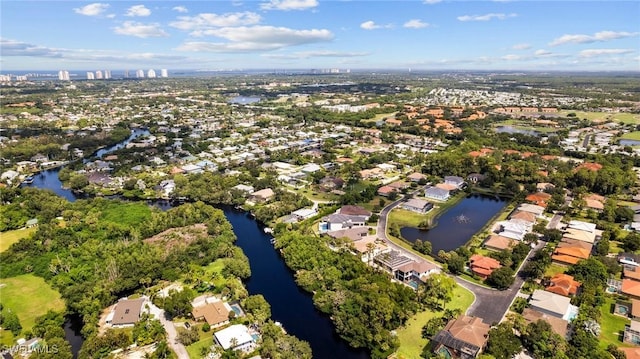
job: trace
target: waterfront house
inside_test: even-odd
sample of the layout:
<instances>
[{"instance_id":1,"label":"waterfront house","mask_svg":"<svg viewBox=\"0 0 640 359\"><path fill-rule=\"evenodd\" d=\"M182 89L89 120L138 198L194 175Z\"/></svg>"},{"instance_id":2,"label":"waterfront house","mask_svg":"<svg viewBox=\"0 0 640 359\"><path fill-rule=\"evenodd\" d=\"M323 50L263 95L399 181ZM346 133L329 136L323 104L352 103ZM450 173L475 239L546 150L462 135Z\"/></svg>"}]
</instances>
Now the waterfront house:
<instances>
[{"instance_id":1,"label":"waterfront house","mask_svg":"<svg viewBox=\"0 0 640 359\"><path fill-rule=\"evenodd\" d=\"M240 324L236 324L214 333L214 337L217 344L221 346L225 350L230 349L236 351L237 349L246 353L251 352L256 346L253 336L249 333L249 329L244 325Z\"/></svg>"},{"instance_id":2,"label":"waterfront house","mask_svg":"<svg viewBox=\"0 0 640 359\"><path fill-rule=\"evenodd\" d=\"M394 274L395 278L403 282L418 281L424 281L430 274L438 272L439 270L437 266L433 264L423 261L418 262L416 261L412 261L397 268Z\"/></svg>"},{"instance_id":3,"label":"waterfront house","mask_svg":"<svg viewBox=\"0 0 640 359\"><path fill-rule=\"evenodd\" d=\"M468 359L475 358L481 353L487 342L490 326L483 322L481 318L463 315L458 318L450 320L445 327L432 338L432 346L435 353L444 357L454 359Z\"/></svg>"},{"instance_id":4,"label":"waterfront house","mask_svg":"<svg viewBox=\"0 0 640 359\"><path fill-rule=\"evenodd\" d=\"M252 193L250 199L252 202L257 203L266 202L270 201L275 195L275 192L270 188L266 188Z\"/></svg>"},{"instance_id":5,"label":"waterfront house","mask_svg":"<svg viewBox=\"0 0 640 359\"><path fill-rule=\"evenodd\" d=\"M140 318L143 309L146 302L146 298L140 298L136 299L121 299L115 306L112 312L107 316L106 323L111 325L112 327L117 328L132 327Z\"/></svg>"},{"instance_id":6,"label":"waterfront house","mask_svg":"<svg viewBox=\"0 0 640 359\"><path fill-rule=\"evenodd\" d=\"M368 220L372 213L364 208L359 206L353 205L345 205L336 211L340 214L346 215L365 216Z\"/></svg>"},{"instance_id":7,"label":"waterfront house","mask_svg":"<svg viewBox=\"0 0 640 359\"><path fill-rule=\"evenodd\" d=\"M522 203L524 204L519 205L517 209L517 210L522 211L533 213L537 217L542 217L542 216L544 212L545 208L540 206L526 203Z\"/></svg>"},{"instance_id":8,"label":"waterfront house","mask_svg":"<svg viewBox=\"0 0 640 359\"><path fill-rule=\"evenodd\" d=\"M448 190L436 187L430 187L425 190L424 195L425 197L441 201L445 201L449 199L450 195L450 191Z\"/></svg>"},{"instance_id":9,"label":"waterfront house","mask_svg":"<svg viewBox=\"0 0 640 359\"><path fill-rule=\"evenodd\" d=\"M456 187L456 189L459 189L463 187L465 183L463 178L458 176L445 176L444 179L444 183L447 184L452 185Z\"/></svg>"},{"instance_id":10,"label":"waterfront house","mask_svg":"<svg viewBox=\"0 0 640 359\"><path fill-rule=\"evenodd\" d=\"M316 215L318 211L314 208L303 208L292 212L291 214L296 220L301 221L312 217Z\"/></svg>"},{"instance_id":11,"label":"waterfront house","mask_svg":"<svg viewBox=\"0 0 640 359\"><path fill-rule=\"evenodd\" d=\"M407 210L422 214L426 213L433 208L433 204L430 202L421 199L413 198L401 204L402 208Z\"/></svg>"},{"instance_id":12,"label":"waterfront house","mask_svg":"<svg viewBox=\"0 0 640 359\"><path fill-rule=\"evenodd\" d=\"M194 300L192 304L192 315L195 321L204 321L209 324L213 328L219 327L229 323L229 314L233 309L226 303L216 298L210 297L202 301L198 301Z\"/></svg>"},{"instance_id":13,"label":"waterfront house","mask_svg":"<svg viewBox=\"0 0 640 359\"><path fill-rule=\"evenodd\" d=\"M518 242L516 239L509 238L494 234L487 237L487 238L483 244L485 248L495 251L501 251L509 249L515 246Z\"/></svg>"}]
</instances>

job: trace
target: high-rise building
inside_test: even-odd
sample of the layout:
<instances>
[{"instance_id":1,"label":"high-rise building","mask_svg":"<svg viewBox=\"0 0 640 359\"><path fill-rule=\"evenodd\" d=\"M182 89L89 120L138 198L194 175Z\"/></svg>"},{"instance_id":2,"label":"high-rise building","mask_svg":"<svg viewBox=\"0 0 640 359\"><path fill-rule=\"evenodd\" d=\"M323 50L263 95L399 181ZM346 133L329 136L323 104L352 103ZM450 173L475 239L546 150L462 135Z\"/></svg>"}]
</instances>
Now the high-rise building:
<instances>
[{"instance_id":1,"label":"high-rise building","mask_svg":"<svg viewBox=\"0 0 640 359\"><path fill-rule=\"evenodd\" d=\"M163 78L167 78L168 76L168 70L166 69L161 69L161 77Z\"/></svg>"},{"instance_id":2,"label":"high-rise building","mask_svg":"<svg viewBox=\"0 0 640 359\"><path fill-rule=\"evenodd\" d=\"M156 78L156 75L155 70L151 69L149 69L147 73L147 77L150 78Z\"/></svg>"},{"instance_id":3,"label":"high-rise building","mask_svg":"<svg viewBox=\"0 0 640 359\"><path fill-rule=\"evenodd\" d=\"M105 70L104 73L104 78L107 79L111 79L111 70Z\"/></svg>"},{"instance_id":4,"label":"high-rise building","mask_svg":"<svg viewBox=\"0 0 640 359\"><path fill-rule=\"evenodd\" d=\"M94 73L92 72L87 72L86 74L87 80L94 80L95 78Z\"/></svg>"},{"instance_id":5,"label":"high-rise building","mask_svg":"<svg viewBox=\"0 0 640 359\"><path fill-rule=\"evenodd\" d=\"M66 70L61 70L58 72L58 76L59 80L64 81L69 81L70 79L69 72Z\"/></svg>"},{"instance_id":6,"label":"high-rise building","mask_svg":"<svg viewBox=\"0 0 640 359\"><path fill-rule=\"evenodd\" d=\"M10 82L11 80L11 75L0 75L0 82Z\"/></svg>"},{"instance_id":7,"label":"high-rise building","mask_svg":"<svg viewBox=\"0 0 640 359\"><path fill-rule=\"evenodd\" d=\"M124 78L129 78L129 70L125 70L124 73Z\"/></svg>"},{"instance_id":8,"label":"high-rise building","mask_svg":"<svg viewBox=\"0 0 640 359\"><path fill-rule=\"evenodd\" d=\"M139 78L143 78L145 77L144 70L140 70L142 69L136 71L136 77Z\"/></svg>"}]
</instances>

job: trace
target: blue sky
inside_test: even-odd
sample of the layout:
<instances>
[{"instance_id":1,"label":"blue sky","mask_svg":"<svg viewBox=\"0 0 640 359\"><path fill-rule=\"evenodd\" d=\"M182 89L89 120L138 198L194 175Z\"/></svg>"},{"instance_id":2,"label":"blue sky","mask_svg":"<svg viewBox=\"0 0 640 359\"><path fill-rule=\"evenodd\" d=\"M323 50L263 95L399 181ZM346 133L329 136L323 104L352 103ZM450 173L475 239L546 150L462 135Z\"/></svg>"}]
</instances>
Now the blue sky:
<instances>
[{"instance_id":1,"label":"blue sky","mask_svg":"<svg viewBox=\"0 0 640 359\"><path fill-rule=\"evenodd\" d=\"M332 68L369 69L378 68L440 70L533 70L640 71L640 1L455 1L451 0L371 1L310 0L216 1L49 1L3 0L0 4L0 70L109 70L162 68L211 70L222 69L291 69Z\"/></svg>"}]
</instances>

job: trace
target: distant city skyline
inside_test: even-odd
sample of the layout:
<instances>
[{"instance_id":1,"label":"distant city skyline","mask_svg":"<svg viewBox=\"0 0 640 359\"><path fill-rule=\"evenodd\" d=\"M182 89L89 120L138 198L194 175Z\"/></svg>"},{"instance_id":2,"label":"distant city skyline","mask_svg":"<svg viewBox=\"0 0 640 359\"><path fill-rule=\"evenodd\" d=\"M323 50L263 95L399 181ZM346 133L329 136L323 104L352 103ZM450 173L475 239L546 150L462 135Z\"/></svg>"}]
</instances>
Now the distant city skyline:
<instances>
[{"instance_id":1,"label":"distant city skyline","mask_svg":"<svg viewBox=\"0 0 640 359\"><path fill-rule=\"evenodd\" d=\"M0 72L25 70L54 71L67 70L92 72L125 69L146 71L168 69L217 70L341 68L345 69L482 70L540 71L640 71L640 1L448 1L444 0L400 1L324 1L320 0L204 1L26 1L8 0L1 3Z\"/></svg>"}]
</instances>

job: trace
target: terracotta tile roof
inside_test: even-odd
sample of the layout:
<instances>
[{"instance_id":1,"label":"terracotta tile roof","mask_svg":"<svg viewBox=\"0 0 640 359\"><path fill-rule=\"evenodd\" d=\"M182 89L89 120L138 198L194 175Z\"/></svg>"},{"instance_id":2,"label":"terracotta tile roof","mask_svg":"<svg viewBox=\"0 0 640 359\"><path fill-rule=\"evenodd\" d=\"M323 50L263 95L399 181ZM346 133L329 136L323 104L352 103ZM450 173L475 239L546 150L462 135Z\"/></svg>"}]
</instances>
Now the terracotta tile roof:
<instances>
[{"instance_id":1,"label":"terracotta tile roof","mask_svg":"<svg viewBox=\"0 0 640 359\"><path fill-rule=\"evenodd\" d=\"M570 247L569 246L565 247L556 248L556 249L553 254L564 255L568 255L581 259L588 259L590 256L590 251L587 250L583 248L575 247Z\"/></svg>"},{"instance_id":2,"label":"terracotta tile roof","mask_svg":"<svg viewBox=\"0 0 640 359\"><path fill-rule=\"evenodd\" d=\"M598 163L589 162L585 162L580 165L576 167L576 171L577 171L584 168L585 169L596 172L603 168L603 165L602 165Z\"/></svg>"},{"instance_id":3,"label":"terracotta tile roof","mask_svg":"<svg viewBox=\"0 0 640 359\"><path fill-rule=\"evenodd\" d=\"M627 359L640 359L640 348L619 348L619 350L623 351L625 354Z\"/></svg>"},{"instance_id":4,"label":"terracotta tile roof","mask_svg":"<svg viewBox=\"0 0 640 359\"><path fill-rule=\"evenodd\" d=\"M638 267L634 267L633 270L629 270L625 269L624 272L624 277L640 281L640 270Z\"/></svg>"},{"instance_id":5,"label":"terracotta tile roof","mask_svg":"<svg viewBox=\"0 0 640 359\"><path fill-rule=\"evenodd\" d=\"M566 337L568 330L568 322L560 318L555 317L547 315L539 311L534 310L530 308L525 308L522 314L523 317L527 323L536 322L539 320L543 320L550 324L553 331L558 334L564 338Z\"/></svg>"},{"instance_id":6,"label":"terracotta tile roof","mask_svg":"<svg viewBox=\"0 0 640 359\"><path fill-rule=\"evenodd\" d=\"M456 339L460 340L467 343L472 344L480 348L484 347L485 343L486 343L490 326L483 322L481 318L462 315L459 318L449 321L443 330L447 332Z\"/></svg>"},{"instance_id":7,"label":"terracotta tile roof","mask_svg":"<svg viewBox=\"0 0 640 359\"><path fill-rule=\"evenodd\" d=\"M536 221L536 217L534 213L516 210L508 217L511 219L516 219L523 220L528 222L533 223Z\"/></svg>"},{"instance_id":8,"label":"terracotta tile roof","mask_svg":"<svg viewBox=\"0 0 640 359\"><path fill-rule=\"evenodd\" d=\"M575 295L578 289L581 285L581 283L577 281L576 282L572 276L565 274L561 273L557 274L550 279L551 285L546 288L547 291L565 296Z\"/></svg>"},{"instance_id":9,"label":"terracotta tile roof","mask_svg":"<svg viewBox=\"0 0 640 359\"><path fill-rule=\"evenodd\" d=\"M498 235L491 235L484 241L484 246L494 249L502 250L511 248L515 246L519 241L509 238Z\"/></svg>"},{"instance_id":10,"label":"terracotta tile roof","mask_svg":"<svg viewBox=\"0 0 640 359\"><path fill-rule=\"evenodd\" d=\"M635 299L631 299L631 306L632 304L631 313L632 317L636 317L634 318L640 317L640 300Z\"/></svg>"},{"instance_id":11,"label":"terracotta tile roof","mask_svg":"<svg viewBox=\"0 0 640 359\"><path fill-rule=\"evenodd\" d=\"M623 279L622 282L621 291L622 293L636 297L640 297L640 281L638 281L631 279Z\"/></svg>"},{"instance_id":12,"label":"terracotta tile roof","mask_svg":"<svg viewBox=\"0 0 640 359\"><path fill-rule=\"evenodd\" d=\"M552 260L554 261L573 265L578 263L578 262L582 259L571 256L565 255L552 255Z\"/></svg>"},{"instance_id":13,"label":"terracotta tile roof","mask_svg":"<svg viewBox=\"0 0 640 359\"><path fill-rule=\"evenodd\" d=\"M198 319L202 318L210 325L216 326L229 320L229 310L227 309L222 301L217 301L206 304L202 306L194 307L192 313L194 319Z\"/></svg>"}]
</instances>

